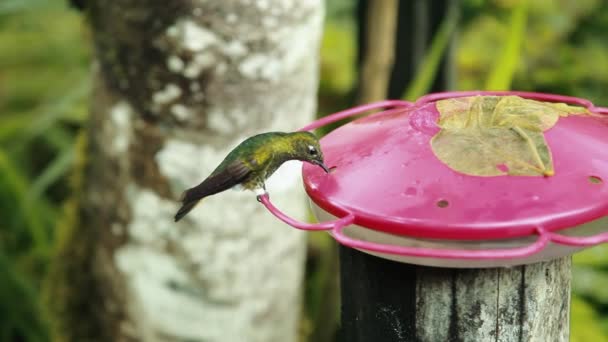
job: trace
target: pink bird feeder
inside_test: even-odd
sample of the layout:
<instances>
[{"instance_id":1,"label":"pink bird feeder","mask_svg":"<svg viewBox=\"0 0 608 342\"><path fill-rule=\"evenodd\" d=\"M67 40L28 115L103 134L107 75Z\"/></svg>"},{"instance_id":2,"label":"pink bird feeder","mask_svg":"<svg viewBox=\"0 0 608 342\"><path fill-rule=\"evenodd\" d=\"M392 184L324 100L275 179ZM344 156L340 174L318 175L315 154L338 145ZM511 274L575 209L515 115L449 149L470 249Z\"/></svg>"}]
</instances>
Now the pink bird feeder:
<instances>
[{"instance_id":1,"label":"pink bird feeder","mask_svg":"<svg viewBox=\"0 0 608 342\"><path fill-rule=\"evenodd\" d=\"M316 166L305 164L303 168L304 186L315 214L322 223L312 224L297 222L278 210L265 195L260 200L272 214L293 227L306 230L326 230L341 244L384 258L418 265L467 268L478 268L529 264L569 255L581 249L608 241L608 109L595 107L591 102L580 98L527 92L476 92L437 93L425 96L413 103L402 101L385 101L358 107L325 117L302 129L311 130L338 120L376 110L377 112L340 127L323 138L321 144L326 164L333 169L329 175ZM553 165L552 171L540 176L512 175L507 165L495 165L501 175L479 176L460 172L444 162L434 152L431 141L442 129L438 123L441 115L438 105L442 100L468 98L473 96L514 97L537 101L561 103L586 109L586 115L569 115L560 117L554 125L543 132Z\"/></svg>"}]
</instances>

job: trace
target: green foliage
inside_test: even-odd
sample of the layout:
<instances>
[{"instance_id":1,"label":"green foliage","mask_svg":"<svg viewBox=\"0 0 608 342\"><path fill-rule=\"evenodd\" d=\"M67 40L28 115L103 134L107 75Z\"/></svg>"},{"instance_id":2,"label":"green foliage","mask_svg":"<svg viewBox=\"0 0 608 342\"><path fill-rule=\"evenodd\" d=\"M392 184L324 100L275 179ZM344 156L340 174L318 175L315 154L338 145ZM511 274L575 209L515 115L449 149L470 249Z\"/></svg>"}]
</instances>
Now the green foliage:
<instances>
[{"instance_id":1,"label":"green foliage","mask_svg":"<svg viewBox=\"0 0 608 342\"><path fill-rule=\"evenodd\" d=\"M334 8L330 5L334 2L329 2L328 14L335 16L335 19L327 20L325 24L323 37L321 42L320 61L320 68L321 74L318 97L320 116L341 110L349 105L349 95L356 81L355 64L356 51L355 32L355 24L349 12L353 9L344 5Z\"/></svg>"},{"instance_id":2,"label":"green foliage","mask_svg":"<svg viewBox=\"0 0 608 342\"><path fill-rule=\"evenodd\" d=\"M18 269L12 265L13 261L8 259L5 255L0 254L0 293L0 317L2 317L2 321L0 325L0 341L17 341L21 340L30 341L48 341L47 331L39 315L40 309L39 305L36 301L37 295L30 281L21 274L18 273Z\"/></svg>"},{"instance_id":3,"label":"green foliage","mask_svg":"<svg viewBox=\"0 0 608 342\"><path fill-rule=\"evenodd\" d=\"M510 11L512 11L508 34L505 40L503 50L488 78L485 88L487 90L509 90L513 78L517 67L520 63L521 51L522 44L525 39L527 21L528 5L528 0L520 0L518 4Z\"/></svg>"},{"instance_id":4,"label":"green foliage","mask_svg":"<svg viewBox=\"0 0 608 342\"><path fill-rule=\"evenodd\" d=\"M355 62L355 52L356 47L352 36L353 26L352 22L337 23L329 22L325 26L325 30L321 44L321 72L323 76L320 81L320 93L347 93L353 85L355 76L353 70Z\"/></svg>"},{"instance_id":5,"label":"green foliage","mask_svg":"<svg viewBox=\"0 0 608 342\"><path fill-rule=\"evenodd\" d=\"M508 59L517 60L517 64L512 71L511 89L559 93L588 98L599 104L608 104L608 94L605 90L608 85L608 63L601 62L608 60L608 42L602 37L608 26L608 2L600 0L561 1L545 0L528 1L527 16L525 34L519 56L514 55ZM471 7L470 0L465 3L469 20L463 25L458 53L458 89L483 89L488 81L488 75L501 66L496 63L506 56L502 55L511 37L511 32L522 32L511 25L521 25L519 20L515 20L516 8L520 1L487 1L488 5L482 7Z\"/></svg>"},{"instance_id":6,"label":"green foliage","mask_svg":"<svg viewBox=\"0 0 608 342\"><path fill-rule=\"evenodd\" d=\"M604 244L587 249L574 255L573 262L577 265L586 267L590 267L600 269L603 267L608 267L608 244Z\"/></svg>"},{"instance_id":7,"label":"green foliage","mask_svg":"<svg viewBox=\"0 0 608 342\"><path fill-rule=\"evenodd\" d=\"M600 342L607 342L608 338L605 332L606 330L605 323L602 323L600 317L594 307L587 302L576 295L573 295L571 301L571 318L570 322L571 326L571 331L570 342L585 342L589 341Z\"/></svg>"},{"instance_id":8,"label":"green foliage","mask_svg":"<svg viewBox=\"0 0 608 342\"><path fill-rule=\"evenodd\" d=\"M57 4L57 1L41 0L4 0L0 5L0 15L6 15L18 13L26 11L30 11L44 9Z\"/></svg>"},{"instance_id":9,"label":"green foliage","mask_svg":"<svg viewBox=\"0 0 608 342\"><path fill-rule=\"evenodd\" d=\"M90 62L88 44L84 39L79 16L67 10L62 0L7 0L0 3L0 114L0 215L3 219L0 231L0 341L49 341L48 329L40 304L40 289L48 267L54 239L54 228L61 216L60 210L62 203L69 195L66 185L66 177L70 170L74 159L74 138L86 115L86 95L89 89L88 73Z\"/></svg>"},{"instance_id":10,"label":"green foliage","mask_svg":"<svg viewBox=\"0 0 608 342\"><path fill-rule=\"evenodd\" d=\"M429 91L436 76L441 61L447 50L451 38L452 38L459 21L459 9L453 4L448 10L447 14L437 32L433 38L433 40L415 77L409 85L403 98L410 101L414 101Z\"/></svg>"}]
</instances>

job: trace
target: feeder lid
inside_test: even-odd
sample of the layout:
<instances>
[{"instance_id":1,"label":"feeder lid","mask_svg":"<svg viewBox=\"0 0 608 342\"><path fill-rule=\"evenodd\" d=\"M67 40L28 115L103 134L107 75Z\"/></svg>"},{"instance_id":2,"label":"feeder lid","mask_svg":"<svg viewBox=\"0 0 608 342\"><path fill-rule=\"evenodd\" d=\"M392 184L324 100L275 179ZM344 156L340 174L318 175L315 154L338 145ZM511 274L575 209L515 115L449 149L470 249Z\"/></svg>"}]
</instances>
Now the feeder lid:
<instances>
[{"instance_id":1,"label":"feeder lid","mask_svg":"<svg viewBox=\"0 0 608 342\"><path fill-rule=\"evenodd\" d=\"M468 92L435 94L421 98L413 105L378 113L352 122L336 129L321 140L326 165L334 169L327 175L320 168L305 163L303 174L305 188L312 201L329 213L339 217L349 213L354 215L355 224L375 230L396 234L424 238L476 240L521 237L535 234L537 226L552 231L568 228L608 215L608 117L601 114L561 116L554 125L543 133L551 154L554 173L538 176L501 175L497 176L475 176L456 171L438 158L432 150L431 140L440 130L437 104L439 100L473 95ZM593 106L586 100L544 94L503 92L490 94L504 96L513 94L540 101L575 103L586 107L593 113Z\"/></svg>"}]
</instances>

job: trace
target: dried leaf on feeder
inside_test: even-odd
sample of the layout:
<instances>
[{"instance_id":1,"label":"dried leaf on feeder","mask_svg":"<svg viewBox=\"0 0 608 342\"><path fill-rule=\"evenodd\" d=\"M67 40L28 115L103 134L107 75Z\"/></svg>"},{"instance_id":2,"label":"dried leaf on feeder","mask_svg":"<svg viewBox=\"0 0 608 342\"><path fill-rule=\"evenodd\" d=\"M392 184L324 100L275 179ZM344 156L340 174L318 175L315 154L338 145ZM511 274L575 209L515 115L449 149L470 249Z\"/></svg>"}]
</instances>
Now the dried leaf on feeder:
<instances>
[{"instance_id":1,"label":"dried leaf on feeder","mask_svg":"<svg viewBox=\"0 0 608 342\"><path fill-rule=\"evenodd\" d=\"M436 157L456 171L470 175L481 176L518 175L525 176L550 176L554 174L551 152L545 140L543 132L554 126L561 116L576 114L588 114L586 109L565 104L543 102L526 99L516 96L473 96L441 100L435 104L440 114L438 124L441 129L431 140L432 148Z\"/></svg>"}]
</instances>

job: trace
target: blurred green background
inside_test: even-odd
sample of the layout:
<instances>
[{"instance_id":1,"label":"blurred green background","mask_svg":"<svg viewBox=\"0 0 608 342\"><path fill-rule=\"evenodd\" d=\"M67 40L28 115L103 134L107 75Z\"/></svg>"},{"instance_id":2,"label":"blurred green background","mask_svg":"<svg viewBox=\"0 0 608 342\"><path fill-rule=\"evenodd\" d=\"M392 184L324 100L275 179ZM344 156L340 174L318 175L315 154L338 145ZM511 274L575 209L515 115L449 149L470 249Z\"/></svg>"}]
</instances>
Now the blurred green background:
<instances>
[{"instance_id":1,"label":"blurred green background","mask_svg":"<svg viewBox=\"0 0 608 342\"><path fill-rule=\"evenodd\" d=\"M48 341L49 337L41 291L56 237L54 233L71 194L70 181L76 139L86 124L92 52L87 26L81 13L68 7L65 0L1 0L0 5L0 218L0 341ZM557 93L587 98L599 105L608 106L608 0L531 0L525 9L517 0L462 0L456 54L457 90L494 88L504 86L514 89ZM354 18L354 0L329 0L322 49L320 99L319 113L328 113L350 105L356 80L356 24ZM608 268L608 247L598 246L574 256L571 341L608 341ZM302 336L312 340L317 336L331 336L336 327L338 301L335 246L325 233L311 233L309 243ZM417 92L429 91L423 81Z\"/></svg>"}]
</instances>

